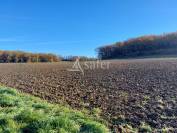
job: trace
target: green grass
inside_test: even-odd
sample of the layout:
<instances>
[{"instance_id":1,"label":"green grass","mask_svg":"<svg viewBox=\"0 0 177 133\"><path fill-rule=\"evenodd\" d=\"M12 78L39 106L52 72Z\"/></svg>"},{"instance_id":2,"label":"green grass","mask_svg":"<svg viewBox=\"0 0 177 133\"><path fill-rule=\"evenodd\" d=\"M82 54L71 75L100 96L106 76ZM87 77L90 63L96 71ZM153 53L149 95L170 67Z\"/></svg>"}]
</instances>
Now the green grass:
<instances>
[{"instance_id":1,"label":"green grass","mask_svg":"<svg viewBox=\"0 0 177 133\"><path fill-rule=\"evenodd\" d=\"M106 127L104 122L97 117L96 116L98 115L90 115L84 111L84 112L71 109L70 107L66 107L61 105L51 104L38 98L25 94L20 93L16 90L11 88L0 86L0 133L105 133L109 132L108 128Z\"/></svg>"}]
</instances>

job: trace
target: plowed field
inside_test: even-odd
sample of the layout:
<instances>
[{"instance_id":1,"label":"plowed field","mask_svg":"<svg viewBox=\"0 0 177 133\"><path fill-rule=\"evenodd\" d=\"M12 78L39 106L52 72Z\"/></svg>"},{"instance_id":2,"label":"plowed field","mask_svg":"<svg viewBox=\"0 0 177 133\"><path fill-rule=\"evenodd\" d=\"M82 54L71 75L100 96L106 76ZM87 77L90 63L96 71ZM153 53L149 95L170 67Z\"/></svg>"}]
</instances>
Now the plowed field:
<instances>
[{"instance_id":1,"label":"plowed field","mask_svg":"<svg viewBox=\"0 0 177 133\"><path fill-rule=\"evenodd\" d=\"M105 69L84 70L85 74L83 76L81 72L71 72L66 69L72 68L73 62L48 63L24 64L0 64L0 83L12 87L16 88L22 91L56 103L66 103L75 108L89 108L87 109L100 108L102 111L102 117L108 121L111 127L121 130L119 125L124 125L128 124L135 128L141 128L140 126L144 123L152 128L161 129L166 127L175 129L177 126L177 59L139 59L137 60L120 60L110 61L110 68L105 70Z\"/></svg>"}]
</instances>

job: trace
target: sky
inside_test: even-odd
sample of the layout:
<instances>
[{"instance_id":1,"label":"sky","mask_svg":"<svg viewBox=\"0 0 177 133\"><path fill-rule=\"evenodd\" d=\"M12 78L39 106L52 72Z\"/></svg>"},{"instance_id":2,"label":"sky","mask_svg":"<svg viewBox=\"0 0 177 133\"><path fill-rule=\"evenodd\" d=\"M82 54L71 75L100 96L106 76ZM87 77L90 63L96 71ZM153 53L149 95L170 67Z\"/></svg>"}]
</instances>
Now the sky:
<instances>
[{"instance_id":1,"label":"sky","mask_svg":"<svg viewBox=\"0 0 177 133\"><path fill-rule=\"evenodd\" d=\"M95 57L96 53L95 49L101 46L116 43L114 42L123 41L127 39L144 35L155 34L160 34L177 31L177 0L0 0L0 50L20 50L30 52L37 52L53 53L64 56L75 55L79 55Z\"/></svg>"}]
</instances>

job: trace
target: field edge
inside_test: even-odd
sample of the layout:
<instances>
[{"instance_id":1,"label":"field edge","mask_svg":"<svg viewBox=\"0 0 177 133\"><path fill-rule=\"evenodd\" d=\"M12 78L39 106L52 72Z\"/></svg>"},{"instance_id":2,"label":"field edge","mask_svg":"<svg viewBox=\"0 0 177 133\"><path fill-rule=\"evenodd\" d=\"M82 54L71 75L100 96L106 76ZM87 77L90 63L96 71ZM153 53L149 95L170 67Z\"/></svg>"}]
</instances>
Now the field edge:
<instances>
[{"instance_id":1,"label":"field edge","mask_svg":"<svg viewBox=\"0 0 177 133\"><path fill-rule=\"evenodd\" d=\"M103 133L107 133L110 131L109 130L106 125L107 125L105 121L100 118L99 113L99 109L95 109L92 113L86 110L81 111L75 110L67 106L67 107L57 104L52 104L48 102L37 97L32 96L28 94L22 93L17 90L14 88L7 87L2 85L0 85L0 132L11 132L15 133L24 132L35 133L52 132L56 132L58 131L62 133L71 132L71 133L82 132L86 133L88 132Z\"/></svg>"}]
</instances>

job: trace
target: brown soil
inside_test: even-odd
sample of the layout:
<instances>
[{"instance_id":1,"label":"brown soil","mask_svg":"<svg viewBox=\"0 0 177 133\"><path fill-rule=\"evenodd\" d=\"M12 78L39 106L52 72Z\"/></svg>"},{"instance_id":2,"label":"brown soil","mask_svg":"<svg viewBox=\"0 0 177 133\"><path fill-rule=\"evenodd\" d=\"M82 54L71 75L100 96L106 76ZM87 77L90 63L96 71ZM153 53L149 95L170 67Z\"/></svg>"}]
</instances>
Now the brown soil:
<instances>
[{"instance_id":1,"label":"brown soil","mask_svg":"<svg viewBox=\"0 0 177 133\"><path fill-rule=\"evenodd\" d=\"M6 85L48 100L57 103L66 103L75 108L82 108L82 107L90 109L97 108L101 108L103 118L107 120L111 127L117 128L117 125L128 124L134 127L139 128L142 122L144 122L153 128L160 129L166 127L177 128L177 59L140 59L138 60L129 60L111 61L110 68L106 70L99 69L91 70L85 70L85 75L84 76L79 72L70 72L66 69L71 68L73 63L62 62L58 63L23 64L0 64L0 82Z\"/></svg>"}]
</instances>

